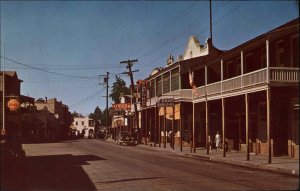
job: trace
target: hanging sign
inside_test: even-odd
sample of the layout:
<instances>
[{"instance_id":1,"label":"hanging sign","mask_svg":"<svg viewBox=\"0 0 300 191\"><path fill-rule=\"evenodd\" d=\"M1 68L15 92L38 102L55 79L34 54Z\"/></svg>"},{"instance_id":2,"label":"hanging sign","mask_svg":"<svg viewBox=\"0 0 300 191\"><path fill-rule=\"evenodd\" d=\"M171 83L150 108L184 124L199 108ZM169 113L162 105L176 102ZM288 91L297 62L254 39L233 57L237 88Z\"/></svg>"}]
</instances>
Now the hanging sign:
<instances>
[{"instance_id":1,"label":"hanging sign","mask_svg":"<svg viewBox=\"0 0 300 191\"><path fill-rule=\"evenodd\" d=\"M118 110L131 110L131 104L129 103L120 103L118 104L112 104L112 108Z\"/></svg>"},{"instance_id":2,"label":"hanging sign","mask_svg":"<svg viewBox=\"0 0 300 191\"><path fill-rule=\"evenodd\" d=\"M17 111L20 107L20 102L16 99L10 99L7 103L7 107L8 107L10 111Z\"/></svg>"}]
</instances>

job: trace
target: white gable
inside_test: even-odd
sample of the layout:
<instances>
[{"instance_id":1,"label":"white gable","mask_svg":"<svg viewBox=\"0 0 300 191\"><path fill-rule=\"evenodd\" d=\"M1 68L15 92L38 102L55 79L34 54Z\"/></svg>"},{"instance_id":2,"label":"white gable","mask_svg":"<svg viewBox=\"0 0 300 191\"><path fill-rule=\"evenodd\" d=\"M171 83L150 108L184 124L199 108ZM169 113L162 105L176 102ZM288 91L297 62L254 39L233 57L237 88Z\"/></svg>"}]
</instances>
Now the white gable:
<instances>
[{"instance_id":1,"label":"white gable","mask_svg":"<svg viewBox=\"0 0 300 191\"><path fill-rule=\"evenodd\" d=\"M183 60L190 59L196 57L207 55L208 55L209 51L208 49L208 45L207 41L205 45L200 45L200 43L198 39L194 36L191 36L188 41L188 43L183 56Z\"/></svg>"}]
</instances>

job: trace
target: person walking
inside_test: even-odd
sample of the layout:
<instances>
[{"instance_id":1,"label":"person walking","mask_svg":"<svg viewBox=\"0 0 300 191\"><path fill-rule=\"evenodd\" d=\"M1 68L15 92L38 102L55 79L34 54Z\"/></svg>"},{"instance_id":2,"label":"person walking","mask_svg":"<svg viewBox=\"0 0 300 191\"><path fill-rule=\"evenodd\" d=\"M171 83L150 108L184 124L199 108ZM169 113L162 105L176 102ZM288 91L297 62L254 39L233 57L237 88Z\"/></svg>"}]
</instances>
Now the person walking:
<instances>
[{"instance_id":1,"label":"person walking","mask_svg":"<svg viewBox=\"0 0 300 191\"><path fill-rule=\"evenodd\" d=\"M217 131L217 133L215 137L216 149L217 152L220 152L222 150L220 149L221 143L221 137L219 133L219 131Z\"/></svg>"}]
</instances>

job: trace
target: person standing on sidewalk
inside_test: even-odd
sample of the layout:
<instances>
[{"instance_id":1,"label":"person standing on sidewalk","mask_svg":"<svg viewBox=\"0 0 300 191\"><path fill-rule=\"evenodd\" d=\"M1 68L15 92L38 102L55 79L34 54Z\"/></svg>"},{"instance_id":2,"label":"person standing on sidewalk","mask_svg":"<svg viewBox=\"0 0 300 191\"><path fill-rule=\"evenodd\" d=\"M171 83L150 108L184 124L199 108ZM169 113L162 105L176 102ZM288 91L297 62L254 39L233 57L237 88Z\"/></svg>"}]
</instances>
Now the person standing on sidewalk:
<instances>
[{"instance_id":1,"label":"person standing on sidewalk","mask_svg":"<svg viewBox=\"0 0 300 191\"><path fill-rule=\"evenodd\" d=\"M215 137L216 149L217 152L220 152L221 151L220 147L221 141L221 137L219 133L219 131L217 131L217 133Z\"/></svg>"}]
</instances>

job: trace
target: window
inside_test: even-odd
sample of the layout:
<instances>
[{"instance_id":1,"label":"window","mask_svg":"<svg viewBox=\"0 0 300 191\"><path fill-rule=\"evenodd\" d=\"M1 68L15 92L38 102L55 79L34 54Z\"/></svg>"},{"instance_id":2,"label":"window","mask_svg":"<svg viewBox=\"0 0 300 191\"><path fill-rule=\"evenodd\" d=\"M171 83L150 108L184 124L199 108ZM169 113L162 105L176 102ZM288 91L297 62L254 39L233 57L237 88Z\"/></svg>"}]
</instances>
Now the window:
<instances>
[{"instance_id":1,"label":"window","mask_svg":"<svg viewBox=\"0 0 300 191\"><path fill-rule=\"evenodd\" d=\"M261 57L260 64L261 68L265 68L266 66L266 48L264 47L262 48L261 49Z\"/></svg>"},{"instance_id":2,"label":"window","mask_svg":"<svg viewBox=\"0 0 300 191\"><path fill-rule=\"evenodd\" d=\"M267 141L267 106L265 102L259 104L259 114L258 112L259 117L258 138L261 142L266 143Z\"/></svg>"},{"instance_id":3,"label":"window","mask_svg":"<svg viewBox=\"0 0 300 191\"><path fill-rule=\"evenodd\" d=\"M93 127L94 125L94 120L89 120L89 127Z\"/></svg>"},{"instance_id":4,"label":"window","mask_svg":"<svg viewBox=\"0 0 300 191\"><path fill-rule=\"evenodd\" d=\"M294 35L296 36L291 37L291 66L294 67L299 67L299 35Z\"/></svg>"},{"instance_id":5,"label":"window","mask_svg":"<svg viewBox=\"0 0 300 191\"><path fill-rule=\"evenodd\" d=\"M155 97L155 80L151 80L150 83L150 88L149 86L150 93L149 91L150 95L150 99L151 98Z\"/></svg>"},{"instance_id":6,"label":"window","mask_svg":"<svg viewBox=\"0 0 300 191\"><path fill-rule=\"evenodd\" d=\"M76 127L78 125L78 121L76 121L75 123Z\"/></svg>"},{"instance_id":7,"label":"window","mask_svg":"<svg viewBox=\"0 0 300 191\"><path fill-rule=\"evenodd\" d=\"M163 75L163 94L171 92L170 91L170 73L168 72L164 74Z\"/></svg>"},{"instance_id":8,"label":"window","mask_svg":"<svg viewBox=\"0 0 300 191\"><path fill-rule=\"evenodd\" d=\"M253 53L247 53L246 55L245 53L244 68L244 73L247 73L253 71L252 66L253 68Z\"/></svg>"},{"instance_id":9,"label":"window","mask_svg":"<svg viewBox=\"0 0 300 191\"><path fill-rule=\"evenodd\" d=\"M171 91L174 91L179 89L179 68L175 68L177 69L173 69L171 72Z\"/></svg>"},{"instance_id":10,"label":"window","mask_svg":"<svg viewBox=\"0 0 300 191\"><path fill-rule=\"evenodd\" d=\"M161 76L158 76L156 79L156 96L161 96L162 94L162 81Z\"/></svg>"},{"instance_id":11,"label":"window","mask_svg":"<svg viewBox=\"0 0 300 191\"><path fill-rule=\"evenodd\" d=\"M82 126L84 126L84 121L81 121Z\"/></svg>"},{"instance_id":12,"label":"window","mask_svg":"<svg viewBox=\"0 0 300 191\"><path fill-rule=\"evenodd\" d=\"M276 66L279 67L289 66L290 65L289 60L290 55L289 57L288 45L288 41L282 39L282 40L277 41L276 44Z\"/></svg>"}]
</instances>

